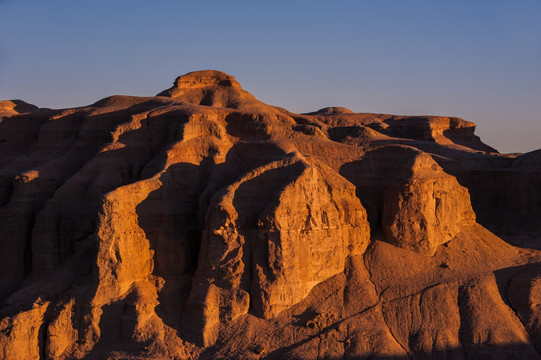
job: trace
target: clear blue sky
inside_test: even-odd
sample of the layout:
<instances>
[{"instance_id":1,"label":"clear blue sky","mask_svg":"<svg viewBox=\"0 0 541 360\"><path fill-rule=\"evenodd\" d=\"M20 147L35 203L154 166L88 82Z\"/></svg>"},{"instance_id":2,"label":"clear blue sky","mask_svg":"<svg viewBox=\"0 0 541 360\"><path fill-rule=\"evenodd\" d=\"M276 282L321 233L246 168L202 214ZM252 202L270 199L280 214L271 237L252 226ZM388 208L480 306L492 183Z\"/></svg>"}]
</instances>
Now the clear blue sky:
<instances>
[{"instance_id":1,"label":"clear blue sky","mask_svg":"<svg viewBox=\"0 0 541 360\"><path fill-rule=\"evenodd\" d=\"M345 106L355 111L403 114L427 114L459 116L478 123L477 133L487 143L504 152L523 152L541 148L541 0L470 0L274 1L233 1L46 0L0 0L0 99L19 98L42 107L69 107L86 105L112 94L153 95L170 86L177 75L200 69L218 69L234 75L244 88L263 101L299 112L313 111L326 106Z\"/></svg>"}]
</instances>

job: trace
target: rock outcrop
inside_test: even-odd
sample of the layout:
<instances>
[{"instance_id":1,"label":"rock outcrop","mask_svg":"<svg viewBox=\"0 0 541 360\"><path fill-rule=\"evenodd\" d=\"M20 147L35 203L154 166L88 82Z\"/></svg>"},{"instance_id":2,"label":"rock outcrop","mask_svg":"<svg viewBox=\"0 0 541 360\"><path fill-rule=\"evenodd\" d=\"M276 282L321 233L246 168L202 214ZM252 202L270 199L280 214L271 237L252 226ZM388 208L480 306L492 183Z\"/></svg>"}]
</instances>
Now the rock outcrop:
<instances>
[{"instance_id":1,"label":"rock outcrop","mask_svg":"<svg viewBox=\"0 0 541 360\"><path fill-rule=\"evenodd\" d=\"M378 209L382 209L381 220L382 229L388 242L407 249L429 255L433 255L437 251L438 246L451 240L461 231L462 227L473 225L475 221L475 215L471 207L468 190L460 185L454 177L446 174L430 156L413 148L394 145L378 149L368 153L362 161L369 163L362 166L376 176L375 182L371 185L364 184L364 188L370 191L383 193Z\"/></svg>"},{"instance_id":2,"label":"rock outcrop","mask_svg":"<svg viewBox=\"0 0 541 360\"><path fill-rule=\"evenodd\" d=\"M0 116L5 117L3 116L16 115L31 112L37 110L38 108L37 106L27 103L21 100L4 100L0 102Z\"/></svg>"},{"instance_id":3,"label":"rock outcrop","mask_svg":"<svg viewBox=\"0 0 541 360\"><path fill-rule=\"evenodd\" d=\"M519 156L500 154L475 136L473 123L458 118L357 113L345 108L331 107L300 115L258 101L230 75L217 71L201 71L179 76L172 87L153 97L111 96L85 107L60 110L38 108L18 100L0 101L0 359L196 359L435 358L539 358L541 349L540 311L541 211L541 166L539 151Z\"/></svg>"},{"instance_id":4,"label":"rock outcrop","mask_svg":"<svg viewBox=\"0 0 541 360\"><path fill-rule=\"evenodd\" d=\"M300 155L292 154L283 159L255 169L215 195L206 214L207 227L203 233L198 269L194 278L190 297L184 312L185 328L195 331L194 339L204 344L210 344L215 342L219 325L248 313L251 307L254 314L265 319L270 319L302 300L314 286L344 271L347 256L362 254L368 245L369 229L364 209L355 195L353 186L332 171L309 163ZM194 318L203 320L200 329L193 329Z\"/></svg>"}]
</instances>

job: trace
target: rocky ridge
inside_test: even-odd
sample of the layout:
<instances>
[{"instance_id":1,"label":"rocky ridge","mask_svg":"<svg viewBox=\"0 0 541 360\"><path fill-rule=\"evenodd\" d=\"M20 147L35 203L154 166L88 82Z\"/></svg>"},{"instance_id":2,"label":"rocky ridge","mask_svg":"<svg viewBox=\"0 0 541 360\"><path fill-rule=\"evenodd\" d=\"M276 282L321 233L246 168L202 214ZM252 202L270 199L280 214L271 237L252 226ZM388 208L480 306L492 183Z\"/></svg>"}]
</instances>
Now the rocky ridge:
<instances>
[{"instance_id":1,"label":"rocky ridge","mask_svg":"<svg viewBox=\"0 0 541 360\"><path fill-rule=\"evenodd\" d=\"M458 118L357 113L342 107L325 108L309 114L297 114L258 101L229 74L208 70L179 76L172 87L153 97L112 96L85 107L59 110L38 108L19 100L0 102L0 359L203 359L207 358L280 359L352 358L469 359L540 358L541 240L541 158L538 151L518 156L501 154L474 135L475 124Z\"/></svg>"}]
</instances>

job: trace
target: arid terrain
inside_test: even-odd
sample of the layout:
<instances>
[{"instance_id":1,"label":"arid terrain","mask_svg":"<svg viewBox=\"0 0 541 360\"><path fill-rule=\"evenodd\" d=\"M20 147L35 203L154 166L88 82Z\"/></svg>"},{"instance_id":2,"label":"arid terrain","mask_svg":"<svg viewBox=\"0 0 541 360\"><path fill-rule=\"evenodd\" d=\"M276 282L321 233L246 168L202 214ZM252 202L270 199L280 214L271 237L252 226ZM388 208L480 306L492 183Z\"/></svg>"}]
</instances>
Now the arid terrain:
<instances>
[{"instance_id":1,"label":"arid terrain","mask_svg":"<svg viewBox=\"0 0 541 360\"><path fill-rule=\"evenodd\" d=\"M39 108L19 100L0 101L0 359L541 359L541 150L519 155L502 155L475 136L475 124L459 118L358 113L336 106L303 115L263 103L241 88L235 78L219 71L198 71L178 77L172 87L152 97L111 96L85 107L58 110Z\"/></svg>"}]
</instances>

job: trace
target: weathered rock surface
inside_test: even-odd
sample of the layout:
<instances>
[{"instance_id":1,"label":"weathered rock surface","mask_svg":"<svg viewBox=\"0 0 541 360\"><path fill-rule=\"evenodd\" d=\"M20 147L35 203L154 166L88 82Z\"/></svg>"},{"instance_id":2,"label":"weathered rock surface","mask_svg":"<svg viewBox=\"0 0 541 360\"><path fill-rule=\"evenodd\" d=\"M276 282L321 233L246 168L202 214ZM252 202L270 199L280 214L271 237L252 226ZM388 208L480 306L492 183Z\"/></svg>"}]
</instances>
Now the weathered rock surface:
<instances>
[{"instance_id":1,"label":"weathered rock surface","mask_svg":"<svg viewBox=\"0 0 541 360\"><path fill-rule=\"evenodd\" d=\"M369 227L364 209L355 195L353 186L329 170L311 164L301 156L292 154L283 159L255 169L215 195L206 216L207 227L203 233L198 267L184 314L186 328L194 332L194 339L199 339L198 335L202 334L201 343L206 344L215 342L219 325L245 314L252 308L253 314L266 319L270 319L302 300L315 285L343 271L348 256L362 254L368 245L369 237ZM202 329L193 329L194 317L203 319ZM201 305L201 297L206 300Z\"/></svg>"},{"instance_id":2,"label":"weathered rock surface","mask_svg":"<svg viewBox=\"0 0 541 360\"><path fill-rule=\"evenodd\" d=\"M413 358L482 359L539 358L541 349L541 267L541 164L540 151L517 156L499 154L474 135L475 124L458 118L357 113L336 106L303 115L264 104L243 89L233 76L217 71L200 71L177 77L173 87L153 97L111 96L86 107L61 110L41 109L18 100L0 102L0 359L220 359Z\"/></svg>"},{"instance_id":3,"label":"weathered rock surface","mask_svg":"<svg viewBox=\"0 0 541 360\"><path fill-rule=\"evenodd\" d=\"M2 100L0 103L0 116L18 115L19 114L31 112L37 110L38 108L37 106L27 103L21 100Z\"/></svg>"},{"instance_id":4,"label":"weathered rock surface","mask_svg":"<svg viewBox=\"0 0 541 360\"><path fill-rule=\"evenodd\" d=\"M366 204L373 204L370 208L373 228L381 226L388 242L398 246L429 255L433 255L439 246L455 237L462 227L472 225L475 221L475 215L471 207L468 190L460 185L454 177L445 173L442 169L429 155L411 147L395 145L381 147L367 153L360 162L345 166L344 170L357 185L361 199L367 199Z\"/></svg>"}]
</instances>

